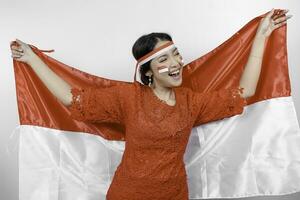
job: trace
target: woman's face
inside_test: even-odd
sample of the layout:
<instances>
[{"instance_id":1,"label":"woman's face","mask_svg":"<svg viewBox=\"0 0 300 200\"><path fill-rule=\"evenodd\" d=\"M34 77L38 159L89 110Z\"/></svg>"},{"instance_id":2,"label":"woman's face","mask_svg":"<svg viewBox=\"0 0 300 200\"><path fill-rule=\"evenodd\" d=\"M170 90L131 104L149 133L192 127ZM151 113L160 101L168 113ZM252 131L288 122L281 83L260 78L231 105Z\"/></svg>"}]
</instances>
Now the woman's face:
<instances>
[{"instance_id":1,"label":"woman's face","mask_svg":"<svg viewBox=\"0 0 300 200\"><path fill-rule=\"evenodd\" d=\"M182 57L178 51L179 50L175 47L173 48L151 60L150 65L150 69L152 69L145 74L148 75L153 75L153 83L156 87L158 85L162 87L176 87L181 85L182 81L182 70L183 64ZM159 47L170 41L159 41L154 48L154 49ZM166 66L169 70L162 73L159 73L159 69L161 69L165 68Z\"/></svg>"}]
</instances>

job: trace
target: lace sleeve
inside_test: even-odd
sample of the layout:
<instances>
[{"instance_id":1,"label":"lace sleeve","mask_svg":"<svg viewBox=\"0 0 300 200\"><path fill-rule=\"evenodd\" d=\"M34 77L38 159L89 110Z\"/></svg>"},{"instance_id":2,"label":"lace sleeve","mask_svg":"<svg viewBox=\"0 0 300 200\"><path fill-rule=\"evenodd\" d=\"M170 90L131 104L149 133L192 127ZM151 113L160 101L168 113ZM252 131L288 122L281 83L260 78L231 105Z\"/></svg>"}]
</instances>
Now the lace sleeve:
<instances>
[{"instance_id":1,"label":"lace sleeve","mask_svg":"<svg viewBox=\"0 0 300 200\"><path fill-rule=\"evenodd\" d=\"M67 106L71 113L71 117L79 121L94 122L106 122L119 123L123 123L123 119L121 102L121 98L119 95L119 90L122 89L118 86L111 86L113 87L103 88L88 87L84 88L72 88L71 90L72 96L73 94L71 105Z\"/></svg>"},{"instance_id":2,"label":"lace sleeve","mask_svg":"<svg viewBox=\"0 0 300 200\"><path fill-rule=\"evenodd\" d=\"M239 95L243 93L243 88L236 87L232 87L232 88L215 91L199 93L195 92L193 96L193 107L195 119L194 126L198 126L198 125L232 116L243 113L244 107L247 103L245 99Z\"/></svg>"}]
</instances>

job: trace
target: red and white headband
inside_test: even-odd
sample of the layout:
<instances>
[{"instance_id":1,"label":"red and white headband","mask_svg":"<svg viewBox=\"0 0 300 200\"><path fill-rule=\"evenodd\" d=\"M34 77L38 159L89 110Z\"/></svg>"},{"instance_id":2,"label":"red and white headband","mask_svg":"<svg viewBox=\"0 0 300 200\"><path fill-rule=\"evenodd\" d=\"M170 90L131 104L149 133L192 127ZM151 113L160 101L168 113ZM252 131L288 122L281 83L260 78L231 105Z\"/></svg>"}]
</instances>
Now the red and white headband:
<instances>
[{"instance_id":1,"label":"red and white headband","mask_svg":"<svg viewBox=\"0 0 300 200\"><path fill-rule=\"evenodd\" d=\"M174 43L171 41L170 41L165 44L157 48L145 55L139 59L138 60L136 65L134 77L134 81L136 81L136 74L138 70L139 67L144 64L156 57L169 50L175 47ZM168 71L168 68L164 68L159 70L160 73L167 71Z\"/></svg>"}]
</instances>

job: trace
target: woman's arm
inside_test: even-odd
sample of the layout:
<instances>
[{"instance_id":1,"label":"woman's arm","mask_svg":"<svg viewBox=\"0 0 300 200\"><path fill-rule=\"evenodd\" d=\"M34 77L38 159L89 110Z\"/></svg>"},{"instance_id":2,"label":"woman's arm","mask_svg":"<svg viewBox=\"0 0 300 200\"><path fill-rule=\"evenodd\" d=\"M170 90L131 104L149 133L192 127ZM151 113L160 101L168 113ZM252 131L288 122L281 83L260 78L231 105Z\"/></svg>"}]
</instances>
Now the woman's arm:
<instances>
[{"instance_id":1,"label":"woman's arm","mask_svg":"<svg viewBox=\"0 0 300 200\"><path fill-rule=\"evenodd\" d=\"M48 67L36 54L35 56L30 59L28 63L32 68L38 76L51 92L65 105L70 105L72 98L71 90L71 86L65 81L61 78Z\"/></svg>"},{"instance_id":2,"label":"woman's arm","mask_svg":"<svg viewBox=\"0 0 300 200\"><path fill-rule=\"evenodd\" d=\"M65 105L70 112L70 117L78 121L94 123L101 123L105 122L125 125L126 102L128 101L128 94L133 94L133 84L118 84L106 87L88 86L79 88L71 86L54 72L50 68L39 56L34 53L29 45L19 40L16 40L17 43L13 42L14 44L11 43L12 55L13 58L18 61L24 62L30 66L50 91L53 94ZM120 140L120 135L116 135L114 131L110 133L108 132L102 135L106 138L111 139L115 138ZM124 138L124 134L121 137Z\"/></svg>"},{"instance_id":3,"label":"woman's arm","mask_svg":"<svg viewBox=\"0 0 300 200\"><path fill-rule=\"evenodd\" d=\"M261 70L262 60L265 48L266 41L273 30L282 26L285 24L287 19L291 18L292 15L283 16L289 11L287 10L277 10L277 13L273 8L261 21L256 33L251 49L248 60L245 67L242 75L240 81L240 87L245 89L241 95L242 97L246 98L254 95L255 93ZM275 12L275 16L272 16L274 13Z\"/></svg>"},{"instance_id":4,"label":"woman's arm","mask_svg":"<svg viewBox=\"0 0 300 200\"><path fill-rule=\"evenodd\" d=\"M19 46L13 45L11 47L12 52L12 56L15 60L23 62L31 66L34 71L46 86L63 104L67 106L70 105L72 100L71 87L68 83L61 78L48 67L32 50L29 45L17 39L16 38L16 42L20 45Z\"/></svg>"}]
</instances>

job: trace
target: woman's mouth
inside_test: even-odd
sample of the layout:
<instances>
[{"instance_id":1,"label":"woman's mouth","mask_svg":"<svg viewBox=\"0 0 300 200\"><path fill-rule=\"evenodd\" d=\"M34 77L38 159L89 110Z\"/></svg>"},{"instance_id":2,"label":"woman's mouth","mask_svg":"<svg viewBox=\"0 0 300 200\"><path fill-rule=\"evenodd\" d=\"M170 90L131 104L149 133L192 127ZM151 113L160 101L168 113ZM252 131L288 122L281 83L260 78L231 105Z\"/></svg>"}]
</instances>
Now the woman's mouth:
<instances>
[{"instance_id":1,"label":"woman's mouth","mask_svg":"<svg viewBox=\"0 0 300 200\"><path fill-rule=\"evenodd\" d=\"M168 75L174 79L175 80L179 80L181 75L180 74L180 70L179 69L173 72L168 74Z\"/></svg>"}]
</instances>

